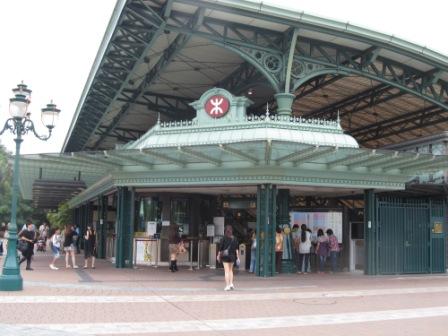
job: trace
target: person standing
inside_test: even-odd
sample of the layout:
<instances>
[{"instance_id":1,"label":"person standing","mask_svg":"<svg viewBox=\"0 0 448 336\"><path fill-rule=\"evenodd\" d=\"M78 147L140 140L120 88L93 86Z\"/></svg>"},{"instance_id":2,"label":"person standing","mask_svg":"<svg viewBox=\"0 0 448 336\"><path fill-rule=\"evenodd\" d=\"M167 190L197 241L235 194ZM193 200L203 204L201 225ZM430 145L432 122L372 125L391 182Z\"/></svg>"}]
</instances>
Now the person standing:
<instances>
[{"instance_id":1,"label":"person standing","mask_svg":"<svg viewBox=\"0 0 448 336\"><path fill-rule=\"evenodd\" d=\"M74 225L73 228L73 229L75 233L73 237L74 244L75 248L76 254L80 254L80 229L78 225Z\"/></svg>"},{"instance_id":2,"label":"person standing","mask_svg":"<svg viewBox=\"0 0 448 336\"><path fill-rule=\"evenodd\" d=\"M63 244L65 255L66 268L71 268L71 267L69 263L69 258L71 255L72 265L74 269L79 268L76 264L75 256L76 248L75 244L74 237L76 234L72 225L66 225L64 233L64 240Z\"/></svg>"},{"instance_id":3,"label":"person standing","mask_svg":"<svg viewBox=\"0 0 448 336\"><path fill-rule=\"evenodd\" d=\"M170 265L169 269L173 272L174 272L178 271L177 262L177 256L179 252L179 245L181 242L181 238L179 234L179 230L177 225L176 224L172 224L169 228L168 238L169 246L170 261Z\"/></svg>"},{"instance_id":4,"label":"person standing","mask_svg":"<svg viewBox=\"0 0 448 336\"><path fill-rule=\"evenodd\" d=\"M319 259L319 274L321 274L324 272L327 256L328 258L329 250L328 237L326 236L325 235L322 229L319 229L317 233L317 240L316 253Z\"/></svg>"},{"instance_id":5,"label":"person standing","mask_svg":"<svg viewBox=\"0 0 448 336\"><path fill-rule=\"evenodd\" d=\"M276 273L280 273L281 269L281 265L283 250L283 236L282 229L279 227L276 228L275 240L275 244L276 268Z\"/></svg>"},{"instance_id":6,"label":"person standing","mask_svg":"<svg viewBox=\"0 0 448 336\"><path fill-rule=\"evenodd\" d=\"M86 235L85 233L84 240L84 244L85 260L84 269L88 268L88 260L91 259L91 268L93 269L95 268L96 248L96 233L94 229L90 226L87 226Z\"/></svg>"},{"instance_id":7,"label":"person standing","mask_svg":"<svg viewBox=\"0 0 448 336\"><path fill-rule=\"evenodd\" d=\"M332 270L333 273L337 271L337 262L338 254L340 250L339 248L339 244L337 238L334 234L332 229L328 229L326 232L328 237L330 256L330 258Z\"/></svg>"},{"instance_id":8,"label":"person standing","mask_svg":"<svg viewBox=\"0 0 448 336\"><path fill-rule=\"evenodd\" d=\"M20 240L24 241L27 245L26 249L22 250L22 257L19 262L19 265L23 263L26 259L27 262L26 269L32 271L31 264L31 260L34 253L34 244L36 240L36 233L33 229L33 225L31 221L27 221L27 225L26 229L21 231L18 236Z\"/></svg>"},{"instance_id":9,"label":"person standing","mask_svg":"<svg viewBox=\"0 0 448 336\"><path fill-rule=\"evenodd\" d=\"M217 261L223 263L225 276L225 286L224 290L227 291L235 289L233 282L234 277L233 272L233 268L236 261L237 265L240 263L238 247L238 242L233 235L233 230L231 225L227 225L224 232L224 237L221 242L219 252L217 257Z\"/></svg>"},{"instance_id":10,"label":"person standing","mask_svg":"<svg viewBox=\"0 0 448 336\"><path fill-rule=\"evenodd\" d=\"M54 265L56 261L56 260L60 258L61 250L61 246L62 240L61 231L60 229L56 229L50 239L51 248L53 255L53 259L50 265L49 264L50 269L54 270L58 270L58 268Z\"/></svg>"},{"instance_id":11,"label":"person standing","mask_svg":"<svg viewBox=\"0 0 448 336\"><path fill-rule=\"evenodd\" d=\"M298 224L294 224L292 230L291 229L292 246L293 260L295 265L298 265L299 252L300 238L300 231L299 226Z\"/></svg>"},{"instance_id":12,"label":"person standing","mask_svg":"<svg viewBox=\"0 0 448 336\"><path fill-rule=\"evenodd\" d=\"M311 241L310 239L311 235L309 231L307 231L307 226L303 223L301 226L300 240L299 247L299 255L298 274L302 273L302 265L303 267L304 273L307 274L308 272L309 261L311 245Z\"/></svg>"},{"instance_id":13,"label":"person standing","mask_svg":"<svg viewBox=\"0 0 448 336\"><path fill-rule=\"evenodd\" d=\"M256 270L256 259L257 245L256 232L257 231L253 230L251 236L251 254L249 271L250 273L254 273Z\"/></svg>"}]
</instances>

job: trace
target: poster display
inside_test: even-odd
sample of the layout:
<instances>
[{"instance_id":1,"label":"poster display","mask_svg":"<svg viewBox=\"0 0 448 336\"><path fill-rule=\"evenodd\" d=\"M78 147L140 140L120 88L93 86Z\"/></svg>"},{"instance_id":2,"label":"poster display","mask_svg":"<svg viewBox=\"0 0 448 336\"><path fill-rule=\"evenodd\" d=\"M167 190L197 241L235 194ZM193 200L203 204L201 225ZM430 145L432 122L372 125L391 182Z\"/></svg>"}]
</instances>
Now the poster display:
<instances>
[{"instance_id":1,"label":"poster display","mask_svg":"<svg viewBox=\"0 0 448 336\"><path fill-rule=\"evenodd\" d=\"M225 222L224 217L213 217L213 222L215 226L215 235L218 236L224 236L224 224Z\"/></svg>"},{"instance_id":2,"label":"poster display","mask_svg":"<svg viewBox=\"0 0 448 336\"><path fill-rule=\"evenodd\" d=\"M158 252L158 241L154 239L155 240L140 240L136 239L135 242L135 263L138 264L149 265L153 265L157 264Z\"/></svg>"},{"instance_id":3,"label":"poster display","mask_svg":"<svg viewBox=\"0 0 448 336\"><path fill-rule=\"evenodd\" d=\"M147 222L146 231L147 235L151 237L157 232L157 222L153 221L149 221Z\"/></svg>"},{"instance_id":4,"label":"poster display","mask_svg":"<svg viewBox=\"0 0 448 336\"><path fill-rule=\"evenodd\" d=\"M215 235L215 225L207 225L207 237L214 237Z\"/></svg>"},{"instance_id":5,"label":"poster display","mask_svg":"<svg viewBox=\"0 0 448 336\"><path fill-rule=\"evenodd\" d=\"M301 225L302 224L306 224L311 230L313 235L317 235L318 229L323 229L324 233L328 229L333 229L334 234L337 238L339 243L342 243L342 212L290 212L290 217L291 227L295 224Z\"/></svg>"}]
</instances>

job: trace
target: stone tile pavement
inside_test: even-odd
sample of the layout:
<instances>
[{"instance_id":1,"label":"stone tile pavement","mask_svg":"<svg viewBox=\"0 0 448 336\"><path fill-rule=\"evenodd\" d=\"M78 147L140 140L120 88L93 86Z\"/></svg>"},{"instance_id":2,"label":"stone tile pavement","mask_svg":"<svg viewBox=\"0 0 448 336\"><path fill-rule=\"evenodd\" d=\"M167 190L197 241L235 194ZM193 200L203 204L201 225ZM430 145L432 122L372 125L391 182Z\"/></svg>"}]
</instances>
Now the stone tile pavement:
<instances>
[{"instance_id":1,"label":"stone tile pavement","mask_svg":"<svg viewBox=\"0 0 448 336\"><path fill-rule=\"evenodd\" d=\"M57 271L50 270L48 264L51 257L47 254L37 253L33 261L34 271L22 271L24 290L20 292L0 292L0 335L159 335L246 335L360 335L424 335L431 334L446 335L448 316L448 275L384 276L368 277L361 274L306 275L286 274L271 278L259 278L240 270L235 279L236 291L224 292L223 271L203 269L192 271L183 268L178 272L173 274L166 268L115 269L108 261L99 260L96 269L61 269ZM78 264L82 266L83 260L78 257Z\"/></svg>"}]
</instances>

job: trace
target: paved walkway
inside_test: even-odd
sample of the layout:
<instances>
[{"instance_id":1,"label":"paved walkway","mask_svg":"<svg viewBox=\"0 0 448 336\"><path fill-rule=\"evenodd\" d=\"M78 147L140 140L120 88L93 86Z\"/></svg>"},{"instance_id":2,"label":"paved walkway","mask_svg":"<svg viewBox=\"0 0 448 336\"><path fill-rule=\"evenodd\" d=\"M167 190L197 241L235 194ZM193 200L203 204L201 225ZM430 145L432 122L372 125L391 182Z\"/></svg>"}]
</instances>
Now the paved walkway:
<instances>
[{"instance_id":1,"label":"paved walkway","mask_svg":"<svg viewBox=\"0 0 448 336\"><path fill-rule=\"evenodd\" d=\"M98 261L96 269L61 269L54 272L47 267L51 256L44 254L36 254L33 264L34 271L22 271L25 289L20 292L0 292L0 335L159 335L251 335L392 335L446 335L448 316L448 275L388 276L368 277L361 274L309 275L290 274L267 279L259 278L242 271L236 275L235 291L225 293L222 270L202 270L190 271L185 268L174 274L163 268L115 269L108 261Z\"/></svg>"}]
</instances>

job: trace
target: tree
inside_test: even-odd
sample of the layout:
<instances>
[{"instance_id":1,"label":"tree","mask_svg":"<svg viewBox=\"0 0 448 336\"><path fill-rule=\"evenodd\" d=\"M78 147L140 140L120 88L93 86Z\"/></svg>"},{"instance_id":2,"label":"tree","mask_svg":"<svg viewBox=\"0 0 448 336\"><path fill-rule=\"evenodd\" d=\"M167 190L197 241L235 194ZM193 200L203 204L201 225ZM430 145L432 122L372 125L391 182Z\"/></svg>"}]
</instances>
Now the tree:
<instances>
[{"instance_id":1,"label":"tree","mask_svg":"<svg viewBox=\"0 0 448 336\"><path fill-rule=\"evenodd\" d=\"M61 203L58 208L57 212L53 212L47 213L47 218L53 229L54 228L58 228L62 229L68 224L72 222L72 209L70 209L67 203Z\"/></svg>"},{"instance_id":2,"label":"tree","mask_svg":"<svg viewBox=\"0 0 448 336\"><path fill-rule=\"evenodd\" d=\"M7 223L10 221L11 215L11 208L12 186L12 177L13 173L11 167L8 162L10 155L2 145L0 145L0 221ZM21 226L20 224L25 222L25 220L32 217L34 210L32 206L32 202L29 200L23 200L20 195L18 195L17 214L17 224L19 229Z\"/></svg>"}]
</instances>

